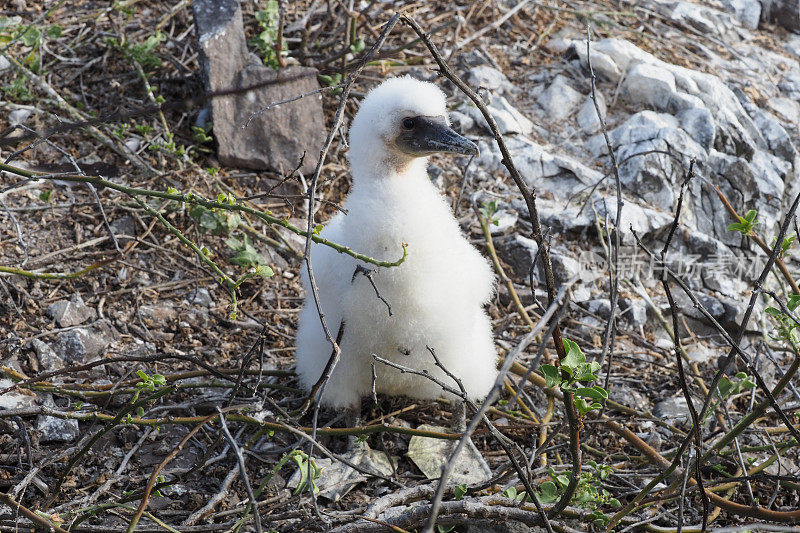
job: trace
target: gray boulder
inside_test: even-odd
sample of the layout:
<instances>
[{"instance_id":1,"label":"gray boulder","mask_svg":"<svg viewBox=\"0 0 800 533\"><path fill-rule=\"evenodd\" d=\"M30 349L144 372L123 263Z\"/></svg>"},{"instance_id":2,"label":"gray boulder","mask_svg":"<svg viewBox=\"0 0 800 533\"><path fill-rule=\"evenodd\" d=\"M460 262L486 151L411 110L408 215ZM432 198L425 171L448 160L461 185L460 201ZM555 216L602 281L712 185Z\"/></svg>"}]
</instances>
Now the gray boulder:
<instances>
[{"instance_id":1,"label":"gray boulder","mask_svg":"<svg viewBox=\"0 0 800 533\"><path fill-rule=\"evenodd\" d=\"M68 300L63 300L55 302L48 307L46 311L47 315L54 319L60 327L68 327L81 324L95 317L95 310L85 305L79 293L77 293Z\"/></svg>"},{"instance_id":2,"label":"gray boulder","mask_svg":"<svg viewBox=\"0 0 800 533\"><path fill-rule=\"evenodd\" d=\"M304 153L308 154L300 171L307 173L312 172L316 165L316 157L324 142L326 131L321 101L317 95L274 106L255 117L243 128L252 114L272 104L319 89L315 69L300 67L289 67L278 72L265 66L249 55L246 47L241 10L236 0L196 0L192 5L206 89L213 92L259 87L228 95L215 97L212 102L213 132L218 144L218 158L223 165L288 172L296 167Z\"/></svg>"}]
</instances>

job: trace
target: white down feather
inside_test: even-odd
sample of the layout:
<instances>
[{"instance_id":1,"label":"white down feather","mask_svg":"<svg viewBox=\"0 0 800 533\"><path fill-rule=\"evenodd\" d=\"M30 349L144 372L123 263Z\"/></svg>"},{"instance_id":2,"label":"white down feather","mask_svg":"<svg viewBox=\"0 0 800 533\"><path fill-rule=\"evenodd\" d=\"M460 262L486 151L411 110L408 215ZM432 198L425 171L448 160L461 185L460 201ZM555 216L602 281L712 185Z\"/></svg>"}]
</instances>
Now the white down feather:
<instances>
[{"instance_id":1,"label":"white down feather","mask_svg":"<svg viewBox=\"0 0 800 533\"><path fill-rule=\"evenodd\" d=\"M394 130L405 115L446 116L445 96L435 85L408 77L389 79L366 95L354 120L349 134L352 186L344 205L350 214L337 213L324 228L321 236L371 257L392 262L402 257L402 243L408 244L408 258L398 267L380 268L372 277L382 296L391 304L392 317L363 274L352 279L358 260L323 245L312 244L312 265L326 322L334 338L343 319L345 323L341 357L325 389L322 404L340 408L356 408L371 391L373 353L407 367L426 371L456 389L457 385L436 366L427 346L433 348L443 365L461 380L471 400L485 398L497 376L495 351L490 322L483 308L492 296L494 277L489 263L465 238L448 204L427 176L427 157L412 158L392 148ZM331 354L309 286L307 275L302 269L306 300L300 315L296 341L297 370L302 386L309 390L319 378ZM441 387L426 378L401 372L376 361L376 390L380 393L426 399L448 396Z\"/></svg>"}]
</instances>

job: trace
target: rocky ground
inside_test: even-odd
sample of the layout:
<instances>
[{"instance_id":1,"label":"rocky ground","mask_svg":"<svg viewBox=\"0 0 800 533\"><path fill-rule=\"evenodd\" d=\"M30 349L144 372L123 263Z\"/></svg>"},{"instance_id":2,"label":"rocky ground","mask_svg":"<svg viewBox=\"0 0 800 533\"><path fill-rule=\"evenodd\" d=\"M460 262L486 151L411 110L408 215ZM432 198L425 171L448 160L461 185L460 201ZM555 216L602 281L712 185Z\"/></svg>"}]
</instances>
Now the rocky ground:
<instances>
[{"instance_id":1,"label":"rocky ground","mask_svg":"<svg viewBox=\"0 0 800 533\"><path fill-rule=\"evenodd\" d=\"M331 473L346 445L343 417L323 411L315 449L303 432L313 424L311 413L296 414L304 399L292 372L294 328L303 296L298 279L305 237L260 217L151 194L168 191L247 206L304 229L309 205L302 195L338 103L336 88L266 111L240 132L237 126L258 108L317 88L312 76L299 87L229 94L223 109L186 99L232 86L219 77L236 75L239 88L274 78L272 67L319 70L319 83L332 84L366 52L401 2L291 2L282 18L287 53L282 66L260 36L270 32L269 3L242 2L242 31L250 44L213 49L201 36L218 31L223 18L194 19L190 2L79 2L43 5L17 0L0 14L0 114L3 171L0 178L0 531L54 525L70 531L125 531L147 503L135 531L298 530L421 530L447 445L435 438L453 413L447 402L428 403L381 397L363 412L370 447L393 456L386 478L364 477L337 500L324 486L318 498L296 488L298 464L308 466L308 451ZM671 307L662 283L661 252L683 200L666 262L687 289L670 280L689 389L699 410L717 370L727 371L702 432L705 451L744 419L747 428L704 460L701 477L719 498L709 508L711 527L799 520L797 441L754 384L761 378L791 423L798 424L796 307L797 225L792 216L778 261L751 306L747 305L799 187L797 144L800 120L800 36L761 16L759 1L485 2L411 3L405 9L431 36L455 71L480 94L494 117L523 180L534 190L558 282L573 281L561 318L562 333L602 366L598 382L610 393L602 421L594 411L581 420L583 471L576 496L552 525L559 530L600 530L665 468L692 425L673 347ZM507 355L518 346L546 307L547 295L530 214L480 110L437 72L429 53L407 26L399 24L358 79L345 109L344 130L366 91L387 76L407 74L437 82L447 92L453 125L480 146L478 158L433 157L430 173L475 245L498 260L498 293L489 308L499 352ZM546 508L563 494L574 460L563 406L541 378L524 381L525 370L557 358L541 337L524 347L489 418L529 468L530 478ZM445 494L439 531L540 531L541 521L511 460L487 426L479 426L473 437L475 466ZM668 477L614 525L617 530L699 530L703 505L692 483L682 496L678 477ZM337 134L322 171L315 222L324 224L348 190L347 146ZM729 335L750 360L725 368ZM248 483L258 494L260 525L248 508ZM240 281L235 310L221 275ZM108 179L90 184L70 178L80 174ZM492 217L487 238L476 212ZM91 125L54 130L60 123L91 121ZM235 70L215 70L214 53ZM230 439L216 418L223 407ZM247 276L258 265L270 277ZM242 473L236 451L244 448Z\"/></svg>"}]
</instances>

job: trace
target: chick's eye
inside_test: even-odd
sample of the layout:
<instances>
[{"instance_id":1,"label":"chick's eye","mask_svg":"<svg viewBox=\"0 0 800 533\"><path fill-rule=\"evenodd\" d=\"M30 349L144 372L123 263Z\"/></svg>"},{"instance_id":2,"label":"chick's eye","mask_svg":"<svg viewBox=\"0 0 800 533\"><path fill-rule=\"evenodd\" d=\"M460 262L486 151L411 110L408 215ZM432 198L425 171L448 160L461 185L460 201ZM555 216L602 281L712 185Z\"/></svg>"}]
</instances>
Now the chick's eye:
<instances>
[{"instance_id":1,"label":"chick's eye","mask_svg":"<svg viewBox=\"0 0 800 533\"><path fill-rule=\"evenodd\" d=\"M415 122L413 118L405 118L402 123L402 127L406 130L410 130L414 128L415 124Z\"/></svg>"}]
</instances>

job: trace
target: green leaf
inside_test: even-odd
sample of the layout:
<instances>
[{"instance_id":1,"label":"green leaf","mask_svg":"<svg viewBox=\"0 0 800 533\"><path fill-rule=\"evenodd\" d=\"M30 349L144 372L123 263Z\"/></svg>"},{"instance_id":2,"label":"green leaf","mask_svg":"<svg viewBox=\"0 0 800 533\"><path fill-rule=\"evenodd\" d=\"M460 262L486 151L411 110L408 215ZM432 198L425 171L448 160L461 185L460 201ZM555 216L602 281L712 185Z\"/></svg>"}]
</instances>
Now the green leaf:
<instances>
[{"instance_id":1,"label":"green leaf","mask_svg":"<svg viewBox=\"0 0 800 533\"><path fill-rule=\"evenodd\" d=\"M540 488L540 493L538 497L541 503L555 503L558 499L558 489L555 483L551 481L545 481Z\"/></svg>"},{"instance_id":2,"label":"green leaf","mask_svg":"<svg viewBox=\"0 0 800 533\"><path fill-rule=\"evenodd\" d=\"M566 354L564 358L561 362L562 367L566 367L573 370L586 361L586 357L582 352L578 344L571 340L564 338L563 343Z\"/></svg>"},{"instance_id":3,"label":"green leaf","mask_svg":"<svg viewBox=\"0 0 800 533\"><path fill-rule=\"evenodd\" d=\"M53 191L51 188L50 190L42 191L39 195L39 199L45 202L50 202L50 199Z\"/></svg>"},{"instance_id":4,"label":"green leaf","mask_svg":"<svg viewBox=\"0 0 800 533\"><path fill-rule=\"evenodd\" d=\"M21 35L21 39L25 46L32 47L36 45L39 41L41 36L41 32L36 28L30 27Z\"/></svg>"},{"instance_id":5,"label":"green leaf","mask_svg":"<svg viewBox=\"0 0 800 533\"><path fill-rule=\"evenodd\" d=\"M261 265L266 264L266 259L258 253L258 252L253 246L248 236L244 235L242 242L233 237L226 240L226 245L237 253L229 260L233 263L245 267Z\"/></svg>"},{"instance_id":6,"label":"green leaf","mask_svg":"<svg viewBox=\"0 0 800 533\"><path fill-rule=\"evenodd\" d=\"M731 231L742 232L744 231L745 227L743 224L739 223L732 223L727 226L727 231Z\"/></svg>"},{"instance_id":7,"label":"green leaf","mask_svg":"<svg viewBox=\"0 0 800 533\"><path fill-rule=\"evenodd\" d=\"M744 219L748 222L753 223L757 214L757 210L749 210L745 215Z\"/></svg>"},{"instance_id":8,"label":"green leaf","mask_svg":"<svg viewBox=\"0 0 800 533\"><path fill-rule=\"evenodd\" d=\"M718 385L719 396L723 399L727 397L733 387L733 383L726 377L723 376L720 381Z\"/></svg>"},{"instance_id":9,"label":"green leaf","mask_svg":"<svg viewBox=\"0 0 800 533\"><path fill-rule=\"evenodd\" d=\"M800 295L794 294L789 296L789 299L787 303L787 306L789 310L794 311L799 305L800 307Z\"/></svg>"},{"instance_id":10,"label":"green leaf","mask_svg":"<svg viewBox=\"0 0 800 533\"><path fill-rule=\"evenodd\" d=\"M55 39L59 38L62 34L62 30L61 26L57 25L53 25L46 29L46 33L47 37L51 39Z\"/></svg>"},{"instance_id":11,"label":"green leaf","mask_svg":"<svg viewBox=\"0 0 800 533\"><path fill-rule=\"evenodd\" d=\"M599 386L596 385L590 388L577 388L576 394L583 397L602 400L608 398L608 394L606 390Z\"/></svg>"},{"instance_id":12,"label":"green leaf","mask_svg":"<svg viewBox=\"0 0 800 533\"><path fill-rule=\"evenodd\" d=\"M558 386L561 382L560 374L558 368L552 365L546 364L540 365L540 369L546 380L546 387L551 388Z\"/></svg>"},{"instance_id":13,"label":"green leaf","mask_svg":"<svg viewBox=\"0 0 800 533\"><path fill-rule=\"evenodd\" d=\"M454 487L454 496L457 501L462 499L465 494L466 494L467 490L467 485L465 484L459 484Z\"/></svg>"}]
</instances>

